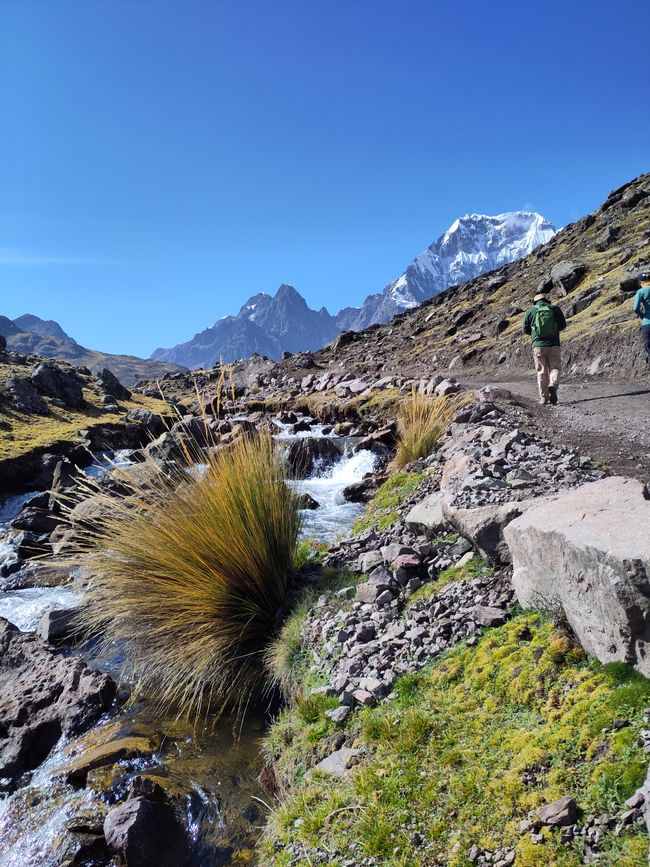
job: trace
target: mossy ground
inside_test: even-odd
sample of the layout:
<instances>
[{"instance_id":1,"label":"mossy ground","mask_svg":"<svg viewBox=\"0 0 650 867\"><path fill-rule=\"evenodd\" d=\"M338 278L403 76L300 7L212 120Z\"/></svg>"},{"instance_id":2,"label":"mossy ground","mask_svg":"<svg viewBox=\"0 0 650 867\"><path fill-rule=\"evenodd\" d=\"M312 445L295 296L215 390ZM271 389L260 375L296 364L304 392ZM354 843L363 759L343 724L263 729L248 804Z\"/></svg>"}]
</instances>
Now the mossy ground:
<instances>
[{"instance_id":1,"label":"mossy ground","mask_svg":"<svg viewBox=\"0 0 650 867\"><path fill-rule=\"evenodd\" d=\"M261 863L278 866L290 863L287 844L305 848L304 866L310 864L308 849L319 847L329 852L331 866L373 855L378 864L414 867L439 864L468 865L467 851L474 843L491 850L507 845L516 848L516 865L569 867L582 863L579 845L564 848L557 832L544 832L544 844L533 844L529 835L519 835L518 823L538 807L561 796L572 794L585 814L617 811L646 777L648 758L637 744L644 708L650 704L650 682L622 663L601 667L539 614L521 614L502 627L489 631L474 648L459 646L420 674L399 679L396 700L351 716L345 732L348 742L361 749L363 758L343 781L316 774L306 782L305 769L331 750L337 728L324 714L337 700L319 696L299 701L280 715L271 731L265 748L287 797L272 819L262 847ZM642 829L636 828L618 837L612 834L604 841L599 864L629 866L647 864L648 838ZM631 725L613 730L614 720L627 719Z\"/></svg>"},{"instance_id":2,"label":"mossy ground","mask_svg":"<svg viewBox=\"0 0 650 867\"><path fill-rule=\"evenodd\" d=\"M469 562L462 566L452 566L442 570L434 581L425 584L414 593L409 600L409 606L428 599L452 583L474 578L485 577L492 575L494 570L480 557L475 555Z\"/></svg>"},{"instance_id":3,"label":"mossy ground","mask_svg":"<svg viewBox=\"0 0 650 867\"><path fill-rule=\"evenodd\" d=\"M146 408L155 413L167 414L168 409L164 401L133 393L131 400L120 402L119 411L114 413L106 412L101 405L100 395L87 388L83 390L86 406L79 409L62 409L54 406L49 398L44 398L49 408L49 415L43 416L20 413L3 409L2 420L6 424L0 432L0 460L21 455L35 448L44 446L59 440L79 440L78 431L96 424L118 424L129 410L137 408ZM0 364L0 379L13 374L8 365Z\"/></svg>"},{"instance_id":4,"label":"mossy ground","mask_svg":"<svg viewBox=\"0 0 650 867\"><path fill-rule=\"evenodd\" d=\"M355 523L353 527L353 533L359 533L371 527L381 531L386 529L398 520L400 516L400 506L413 492L423 480L426 474L425 472L399 472L392 476L381 486L363 514Z\"/></svg>"}]
</instances>

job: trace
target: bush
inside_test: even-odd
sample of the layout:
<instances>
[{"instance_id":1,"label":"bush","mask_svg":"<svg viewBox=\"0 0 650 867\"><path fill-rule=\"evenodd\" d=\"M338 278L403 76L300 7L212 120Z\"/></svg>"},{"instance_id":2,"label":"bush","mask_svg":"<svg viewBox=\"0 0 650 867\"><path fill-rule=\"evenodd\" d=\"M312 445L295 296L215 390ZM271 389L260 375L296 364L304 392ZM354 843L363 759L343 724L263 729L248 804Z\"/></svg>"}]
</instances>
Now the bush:
<instances>
[{"instance_id":1,"label":"bush","mask_svg":"<svg viewBox=\"0 0 650 867\"><path fill-rule=\"evenodd\" d=\"M269 435L240 439L228 449L210 453L204 473L189 467L192 455L171 476L151 462L124 475L119 497L100 492L95 496L105 499L106 513L97 527L84 529L81 548L92 574L83 616L85 629L124 649L126 671L140 689L154 696L164 709L175 705L180 712L198 714L214 701L231 703L240 709L266 685L265 653L290 608L291 577L300 522L297 496L286 483L285 470Z\"/></svg>"},{"instance_id":2,"label":"bush","mask_svg":"<svg viewBox=\"0 0 650 867\"><path fill-rule=\"evenodd\" d=\"M433 398L417 393L414 388L410 397L403 401L397 412L398 432L398 445L393 464L396 469L400 469L411 462L429 456L451 422L461 402L458 398L442 396Z\"/></svg>"}]
</instances>

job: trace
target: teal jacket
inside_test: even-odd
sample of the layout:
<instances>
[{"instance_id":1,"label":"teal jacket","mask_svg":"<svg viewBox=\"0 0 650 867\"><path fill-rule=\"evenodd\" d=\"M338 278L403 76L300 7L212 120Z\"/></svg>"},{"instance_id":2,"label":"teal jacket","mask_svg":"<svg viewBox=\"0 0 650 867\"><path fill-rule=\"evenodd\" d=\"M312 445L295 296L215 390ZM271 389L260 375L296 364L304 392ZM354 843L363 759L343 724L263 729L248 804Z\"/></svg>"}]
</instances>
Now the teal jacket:
<instances>
[{"instance_id":1,"label":"teal jacket","mask_svg":"<svg viewBox=\"0 0 650 867\"><path fill-rule=\"evenodd\" d=\"M560 346L559 332L566 328L566 321L563 312L559 306L550 304L548 301L540 301L535 305L528 309L525 314L523 328L524 333L532 336L532 330L535 313L539 306L545 305L550 306L554 314L558 328L558 337L554 340L546 340L532 337L532 347L545 347Z\"/></svg>"},{"instance_id":2,"label":"teal jacket","mask_svg":"<svg viewBox=\"0 0 650 867\"><path fill-rule=\"evenodd\" d=\"M650 285L645 285L640 287L636 294L634 301L634 313L643 320L642 324L646 326L650 326Z\"/></svg>"}]
</instances>

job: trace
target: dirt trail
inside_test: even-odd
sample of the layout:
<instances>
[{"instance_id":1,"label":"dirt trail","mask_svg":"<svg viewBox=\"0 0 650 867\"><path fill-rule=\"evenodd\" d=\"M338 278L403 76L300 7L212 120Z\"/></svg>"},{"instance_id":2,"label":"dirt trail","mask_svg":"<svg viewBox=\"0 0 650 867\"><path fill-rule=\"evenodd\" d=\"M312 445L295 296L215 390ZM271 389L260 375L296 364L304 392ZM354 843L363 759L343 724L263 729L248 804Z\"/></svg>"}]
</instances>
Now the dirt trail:
<instances>
[{"instance_id":1,"label":"dirt trail","mask_svg":"<svg viewBox=\"0 0 650 867\"><path fill-rule=\"evenodd\" d=\"M599 380L568 380L561 384L558 406L539 406L536 381L533 372L528 376L510 376L503 374L488 378L463 379L463 383L473 385L498 384L510 390L518 399L522 405L521 427L546 436L558 444L566 444L599 461L615 473L636 477L650 486L650 371L646 379L611 382Z\"/></svg>"}]
</instances>

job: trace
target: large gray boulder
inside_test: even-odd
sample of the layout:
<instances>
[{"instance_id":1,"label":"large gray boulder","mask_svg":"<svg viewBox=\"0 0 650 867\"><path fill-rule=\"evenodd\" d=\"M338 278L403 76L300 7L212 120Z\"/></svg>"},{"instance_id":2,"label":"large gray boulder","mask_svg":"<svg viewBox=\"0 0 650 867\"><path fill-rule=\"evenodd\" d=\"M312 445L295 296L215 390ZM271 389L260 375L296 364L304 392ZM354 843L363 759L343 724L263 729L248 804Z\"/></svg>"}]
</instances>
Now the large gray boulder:
<instances>
[{"instance_id":1,"label":"large gray boulder","mask_svg":"<svg viewBox=\"0 0 650 867\"><path fill-rule=\"evenodd\" d=\"M538 502L505 528L504 535L511 552L514 570L513 583L518 600L523 607L545 610L562 609L582 646L603 663L617 660L631 663L646 676L650 676L650 657L647 652L650 639L650 537L646 529L650 526L650 497L644 486L636 480L618 477L611 477L579 487L548 500Z\"/></svg>"},{"instance_id":2,"label":"large gray boulder","mask_svg":"<svg viewBox=\"0 0 650 867\"><path fill-rule=\"evenodd\" d=\"M405 520L407 527L417 532L422 532L433 533L443 529L445 525L445 520L443 512L443 495L439 492L435 492L422 500L413 507L406 515Z\"/></svg>"},{"instance_id":3,"label":"large gray boulder","mask_svg":"<svg viewBox=\"0 0 650 867\"><path fill-rule=\"evenodd\" d=\"M84 405L82 381L74 370L62 367L52 362L47 361L37 365L31 373L31 382L36 390L41 394L57 399L67 406L74 408L78 408Z\"/></svg>"},{"instance_id":4,"label":"large gray boulder","mask_svg":"<svg viewBox=\"0 0 650 867\"><path fill-rule=\"evenodd\" d=\"M473 508L461 508L453 504L453 498L445 494L442 500L442 509L444 520L458 531L460 535L468 539L484 558L496 565L503 565L512 562L511 551L504 537L504 531L511 522L521 516L534 501L529 500L519 501L511 501L501 504L481 506Z\"/></svg>"}]
</instances>

